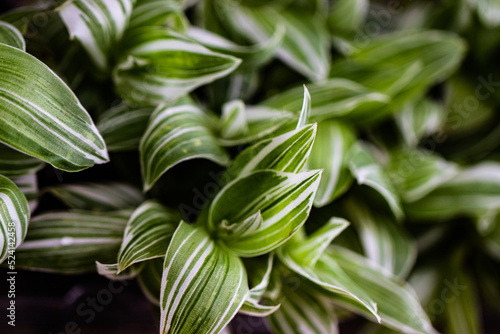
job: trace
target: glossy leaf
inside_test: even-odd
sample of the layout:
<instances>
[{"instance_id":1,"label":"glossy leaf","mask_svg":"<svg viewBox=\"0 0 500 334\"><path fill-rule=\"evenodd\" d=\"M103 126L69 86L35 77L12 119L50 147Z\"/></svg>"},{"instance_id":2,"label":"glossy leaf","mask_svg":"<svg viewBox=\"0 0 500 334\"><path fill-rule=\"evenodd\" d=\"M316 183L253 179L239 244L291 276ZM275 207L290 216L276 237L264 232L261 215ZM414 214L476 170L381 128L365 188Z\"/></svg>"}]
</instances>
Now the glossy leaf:
<instances>
[{"instance_id":1,"label":"glossy leaf","mask_svg":"<svg viewBox=\"0 0 500 334\"><path fill-rule=\"evenodd\" d=\"M0 43L2 43L10 46L15 47L24 51L25 49L25 43L24 38L21 33L17 28L10 24L6 22L0 21Z\"/></svg>"}]
</instances>

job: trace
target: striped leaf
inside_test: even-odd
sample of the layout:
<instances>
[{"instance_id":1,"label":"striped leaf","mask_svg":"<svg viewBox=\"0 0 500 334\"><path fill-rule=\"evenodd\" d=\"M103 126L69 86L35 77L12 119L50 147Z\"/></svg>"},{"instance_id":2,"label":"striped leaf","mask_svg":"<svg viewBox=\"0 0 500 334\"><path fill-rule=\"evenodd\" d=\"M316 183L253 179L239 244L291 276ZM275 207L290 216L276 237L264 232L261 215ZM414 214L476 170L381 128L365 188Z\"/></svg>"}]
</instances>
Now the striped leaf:
<instances>
[{"instance_id":1,"label":"striped leaf","mask_svg":"<svg viewBox=\"0 0 500 334\"><path fill-rule=\"evenodd\" d=\"M358 184L370 187L379 193L385 200L397 219L401 219L404 216L399 197L390 180L380 165L379 165L370 152L363 144L358 143L353 145L349 153L351 157L349 167Z\"/></svg>"},{"instance_id":2,"label":"striped leaf","mask_svg":"<svg viewBox=\"0 0 500 334\"><path fill-rule=\"evenodd\" d=\"M194 104L190 98L184 97L171 106L160 106L152 115L140 144L140 152L144 189L149 190L158 179L170 168L183 161L198 158L203 158L224 165L230 161L227 154L217 143L207 123L211 120Z\"/></svg>"},{"instance_id":3,"label":"striped leaf","mask_svg":"<svg viewBox=\"0 0 500 334\"><path fill-rule=\"evenodd\" d=\"M158 258L145 262L141 271L138 276L138 282L141 289L146 297L152 304L156 306L160 306L161 286L162 282L163 268L164 258Z\"/></svg>"},{"instance_id":4,"label":"striped leaf","mask_svg":"<svg viewBox=\"0 0 500 334\"><path fill-rule=\"evenodd\" d=\"M311 96L312 103L311 108L310 121L318 121L330 118L336 118L343 117L352 118L374 113L373 112L386 106L390 99L389 96L373 91L359 84L349 80L343 79L331 79L321 83L308 85L308 89ZM303 87L295 87L268 99L262 102L263 105L276 109L285 110L292 112L299 112L303 103L302 94Z\"/></svg>"},{"instance_id":5,"label":"striped leaf","mask_svg":"<svg viewBox=\"0 0 500 334\"><path fill-rule=\"evenodd\" d=\"M251 257L261 255L271 251L289 239L304 223L308 217L320 178L321 171L313 171L296 174L279 172L271 170L261 170L237 179L226 185L216 197L210 207L208 225L232 252L244 257Z\"/></svg>"},{"instance_id":6,"label":"striped leaf","mask_svg":"<svg viewBox=\"0 0 500 334\"><path fill-rule=\"evenodd\" d=\"M135 0L71 0L65 2L58 10L60 15L70 34L70 39L77 39L82 45L92 60L99 69L104 70L109 70L109 57L116 46L121 39L130 19Z\"/></svg>"},{"instance_id":7,"label":"striped leaf","mask_svg":"<svg viewBox=\"0 0 500 334\"><path fill-rule=\"evenodd\" d=\"M46 190L59 199L69 207L74 209L98 211L111 211L123 209L134 208L138 206L144 199L140 191L134 187L124 183L112 182L105 182L101 183L91 183L67 184L51 187Z\"/></svg>"},{"instance_id":8,"label":"striped leaf","mask_svg":"<svg viewBox=\"0 0 500 334\"><path fill-rule=\"evenodd\" d=\"M28 206L30 213L34 212L38 206L39 191L38 187L38 183L36 174L29 174L25 175L11 178L11 181L15 183L16 185L26 198L28 202Z\"/></svg>"},{"instance_id":9,"label":"striped leaf","mask_svg":"<svg viewBox=\"0 0 500 334\"><path fill-rule=\"evenodd\" d=\"M0 21L0 43L2 43L10 46L15 47L24 51L25 49L25 43L24 38L19 30L14 26L6 22Z\"/></svg>"},{"instance_id":10,"label":"striped leaf","mask_svg":"<svg viewBox=\"0 0 500 334\"><path fill-rule=\"evenodd\" d=\"M261 141L249 147L239 154L227 170L225 176L227 182L240 176L244 176L258 170L269 169L282 172L291 173L297 173L301 171L307 160L315 139L316 129L316 124L305 126L299 129L291 131L279 136L269 139Z\"/></svg>"},{"instance_id":11,"label":"striped leaf","mask_svg":"<svg viewBox=\"0 0 500 334\"><path fill-rule=\"evenodd\" d=\"M429 99L422 99L413 104L408 105L395 115L395 118L406 144L410 146L415 146L424 138L435 132L442 124L444 120L445 112L444 108L440 104Z\"/></svg>"},{"instance_id":12,"label":"striped leaf","mask_svg":"<svg viewBox=\"0 0 500 334\"><path fill-rule=\"evenodd\" d=\"M337 334L338 332L336 316L331 302L324 297L312 290L307 290L302 285L298 287L282 284L282 294L280 299L281 307L269 316L269 322L275 333L300 334L306 333L311 334Z\"/></svg>"},{"instance_id":13,"label":"striped leaf","mask_svg":"<svg viewBox=\"0 0 500 334\"><path fill-rule=\"evenodd\" d=\"M458 167L453 163L445 160L437 155L434 155L427 151L414 149L414 150L409 149L407 150L402 150L392 153L387 169L387 173L403 201L408 202L412 202L422 198L442 184L445 183L458 174Z\"/></svg>"},{"instance_id":14,"label":"striped leaf","mask_svg":"<svg viewBox=\"0 0 500 334\"><path fill-rule=\"evenodd\" d=\"M245 105L243 101L239 100L234 100L228 102L223 105L222 110L222 115L220 119L220 136L223 138L232 138L244 135L248 133L248 126L245 114Z\"/></svg>"},{"instance_id":15,"label":"striped leaf","mask_svg":"<svg viewBox=\"0 0 500 334\"><path fill-rule=\"evenodd\" d=\"M330 203L348 190L353 180L348 168L348 153L356 138L355 130L351 126L337 121L330 120L318 123L318 133L307 164L309 169L323 169L322 177L314 203L316 207L321 207Z\"/></svg>"},{"instance_id":16,"label":"striped leaf","mask_svg":"<svg viewBox=\"0 0 500 334\"><path fill-rule=\"evenodd\" d=\"M178 2L177 1L163 0L136 0L136 4L133 9L128 28L131 30L138 27L145 26L166 25L173 14L182 12Z\"/></svg>"},{"instance_id":17,"label":"striped leaf","mask_svg":"<svg viewBox=\"0 0 500 334\"><path fill-rule=\"evenodd\" d=\"M4 176L0 175L0 252L0 263L4 262L10 255L14 256L14 251L24 240L27 232L29 219L30 215L26 198L15 184Z\"/></svg>"},{"instance_id":18,"label":"striped leaf","mask_svg":"<svg viewBox=\"0 0 500 334\"><path fill-rule=\"evenodd\" d=\"M124 270L133 264L152 259L165 256L166 248L177 226L179 219L177 215L167 210L159 203L152 201L147 201L138 207L131 216L126 227L123 240L118 257L118 273Z\"/></svg>"},{"instance_id":19,"label":"striped leaf","mask_svg":"<svg viewBox=\"0 0 500 334\"><path fill-rule=\"evenodd\" d=\"M296 117L293 113L285 111L274 109L264 106L246 106L245 114L247 127L248 129L245 133L229 138L220 138L221 144L228 146L234 146L251 142L274 136L277 132L281 132L285 125L295 121ZM231 127L238 126L238 124L229 124L225 127ZM235 118L233 122L237 121Z\"/></svg>"},{"instance_id":20,"label":"striped leaf","mask_svg":"<svg viewBox=\"0 0 500 334\"><path fill-rule=\"evenodd\" d=\"M311 80L318 80L327 78L330 64L329 53L329 41L326 29L314 16L306 15L297 10L280 10L271 6L253 7L246 7L232 4L226 17L232 28L251 41L263 43L271 38L274 33L283 25L286 29L283 41L277 52L277 56L289 66Z\"/></svg>"},{"instance_id":21,"label":"striped leaf","mask_svg":"<svg viewBox=\"0 0 500 334\"><path fill-rule=\"evenodd\" d=\"M182 221L172 239L166 255L162 280L161 295L161 309L160 332L174 334L178 333L187 334L219 333L234 316L242 305L248 292L247 279L245 269L240 259L223 249L214 242L202 228L192 226Z\"/></svg>"},{"instance_id":22,"label":"striped leaf","mask_svg":"<svg viewBox=\"0 0 500 334\"><path fill-rule=\"evenodd\" d=\"M320 261L324 261L325 266L333 267L338 266L358 285L362 288L365 293L376 303L381 321L379 322L383 325L405 333L437 333L433 328L426 314L420 305L414 292L408 284L401 284L398 279L384 273L382 269L359 255L344 248L336 247L326 251ZM373 320L372 316L361 308L353 308L352 305L344 304L344 300L338 299L339 303L355 312L360 314Z\"/></svg>"},{"instance_id":23,"label":"striped leaf","mask_svg":"<svg viewBox=\"0 0 500 334\"><path fill-rule=\"evenodd\" d=\"M105 163L108 159L105 144L88 114L73 93L59 77L40 61L19 49L0 44L0 72L4 74L0 78L0 117L2 121L2 129L0 133L0 141L20 151L48 162L57 168L68 171L78 171L92 166L96 163Z\"/></svg>"},{"instance_id":24,"label":"striped leaf","mask_svg":"<svg viewBox=\"0 0 500 334\"><path fill-rule=\"evenodd\" d=\"M116 261L116 257L121 243L126 224L131 212L127 211L104 212L98 213L79 211L70 211L68 212L59 212L45 213L37 216L31 220L26 241L16 250L16 266L31 269L58 273L71 274L81 273L96 270L96 261L103 263L112 263Z\"/></svg>"},{"instance_id":25,"label":"striped leaf","mask_svg":"<svg viewBox=\"0 0 500 334\"><path fill-rule=\"evenodd\" d=\"M141 272L144 263L141 263L136 266L132 266L123 271L119 272L117 263L109 264L103 264L96 260L96 269L98 274L107 278L111 280L127 280L135 278Z\"/></svg>"},{"instance_id":26,"label":"striped leaf","mask_svg":"<svg viewBox=\"0 0 500 334\"><path fill-rule=\"evenodd\" d=\"M188 93L200 86L209 83L230 73L236 69L241 61L234 57L214 52L189 39L160 27L146 27L131 30L125 38L122 52L123 56L113 73L113 78L117 92L126 100L133 104L154 106L164 102L171 102Z\"/></svg>"},{"instance_id":27,"label":"striped leaf","mask_svg":"<svg viewBox=\"0 0 500 334\"><path fill-rule=\"evenodd\" d=\"M103 138L109 151L133 151L138 149L140 141L146 129L150 117L153 111L153 108L130 108L125 105L121 105L106 112L98 119L97 127Z\"/></svg>"},{"instance_id":28,"label":"striped leaf","mask_svg":"<svg viewBox=\"0 0 500 334\"><path fill-rule=\"evenodd\" d=\"M461 171L455 177L439 186L421 199L405 205L405 210L410 217L421 220L442 220L462 215L466 215L474 217L489 211L500 210L500 164L496 162L484 162Z\"/></svg>"},{"instance_id":29,"label":"striped leaf","mask_svg":"<svg viewBox=\"0 0 500 334\"><path fill-rule=\"evenodd\" d=\"M231 55L242 60L242 64L238 68L239 71L251 71L260 67L271 60L278 49L285 34L285 29L284 25L278 25L268 40L259 41L259 43L251 46L241 46L221 36L207 30L195 27L191 27L186 31L186 35L214 52Z\"/></svg>"},{"instance_id":30,"label":"striped leaf","mask_svg":"<svg viewBox=\"0 0 500 334\"><path fill-rule=\"evenodd\" d=\"M20 152L9 147L4 145L0 144L0 174L9 177L17 177L32 174L36 172L43 167L44 164L43 161Z\"/></svg>"},{"instance_id":31,"label":"striped leaf","mask_svg":"<svg viewBox=\"0 0 500 334\"><path fill-rule=\"evenodd\" d=\"M370 259L392 274L397 277L406 277L414 265L417 255L417 251L416 244L401 226L397 225L393 218L382 210L374 205L368 205L372 202L363 202L360 197L350 197L345 204L345 209L350 219L356 228L361 240L365 255Z\"/></svg>"}]
</instances>

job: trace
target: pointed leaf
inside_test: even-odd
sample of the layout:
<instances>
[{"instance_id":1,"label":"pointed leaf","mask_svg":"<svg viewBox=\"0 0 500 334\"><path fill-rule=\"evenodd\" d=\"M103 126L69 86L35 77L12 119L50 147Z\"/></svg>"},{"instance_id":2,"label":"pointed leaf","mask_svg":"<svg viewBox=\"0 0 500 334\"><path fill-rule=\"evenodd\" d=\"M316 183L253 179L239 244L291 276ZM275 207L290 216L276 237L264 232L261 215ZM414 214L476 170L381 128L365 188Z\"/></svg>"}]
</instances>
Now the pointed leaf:
<instances>
[{"instance_id":1,"label":"pointed leaf","mask_svg":"<svg viewBox=\"0 0 500 334\"><path fill-rule=\"evenodd\" d=\"M71 0L66 2L58 9L61 17L67 28L70 34L70 38L79 40L96 66L102 70L106 70L110 67L108 58L111 52L121 39L128 24L135 0Z\"/></svg>"},{"instance_id":2,"label":"pointed leaf","mask_svg":"<svg viewBox=\"0 0 500 334\"><path fill-rule=\"evenodd\" d=\"M305 85L304 86L304 95L302 107L297 125L297 129L299 129L303 127L308 123L308 119L311 113L311 97L309 92Z\"/></svg>"},{"instance_id":3,"label":"pointed leaf","mask_svg":"<svg viewBox=\"0 0 500 334\"><path fill-rule=\"evenodd\" d=\"M222 111L222 115L220 121L221 125L220 134L223 138L231 138L246 135L248 132L248 126L245 114L245 105L243 101L239 100L235 100L227 102L223 106Z\"/></svg>"},{"instance_id":4,"label":"pointed leaf","mask_svg":"<svg viewBox=\"0 0 500 334\"><path fill-rule=\"evenodd\" d=\"M159 27L145 27L139 29L135 29L126 36L122 52L123 56L113 73L113 79L118 93L126 100L133 104L144 105L156 105L163 102L171 102L200 86L206 84L224 76L236 69L241 61L231 56L213 52L192 40Z\"/></svg>"},{"instance_id":5,"label":"pointed leaf","mask_svg":"<svg viewBox=\"0 0 500 334\"><path fill-rule=\"evenodd\" d=\"M119 272L117 263L109 264L103 264L96 260L96 267L98 274L107 278L111 280L127 280L135 278L138 275L142 268L143 263L139 264L138 266L134 266L130 267L123 271Z\"/></svg>"},{"instance_id":6,"label":"pointed leaf","mask_svg":"<svg viewBox=\"0 0 500 334\"><path fill-rule=\"evenodd\" d=\"M192 226L182 221L172 239L166 255L162 280L160 333L177 334L175 333L190 334L219 333L234 316L243 303L248 290L246 272L241 260L218 246L202 228Z\"/></svg>"},{"instance_id":7,"label":"pointed leaf","mask_svg":"<svg viewBox=\"0 0 500 334\"><path fill-rule=\"evenodd\" d=\"M211 131L207 126L209 119L188 97L179 100L173 105L166 107L160 106L152 115L146 131L141 141L140 148L141 163L145 190L149 190L158 179L170 168L183 161L198 158L204 158L223 165L228 163L229 159L228 155L217 143Z\"/></svg>"},{"instance_id":8,"label":"pointed leaf","mask_svg":"<svg viewBox=\"0 0 500 334\"><path fill-rule=\"evenodd\" d=\"M348 152L356 139L356 135L353 128L343 123L331 120L318 123L318 133L307 164L308 168L313 169L323 169L323 174L314 203L316 207L321 207L330 203L335 199L347 191L352 182L352 177L348 169Z\"/></svg>"},{"instance_id":9,"label":"pointed leaf","mask_svg":"<svg viewBox=\"0 0 500 334\"><path fill-rule=\"evenodd\" d=\"M139 190L125 183L111 182L105 182L101 183L91 183L67 184L51 187L47 191L63 202L70 208L83 210L102 211L109 211L132 208L136 207L144 200L143 196Z\"/></svg>"},{"instance_id":10,"label":"pointed leaf","mask_svg":"<svg viewBox=\"0 0 500 334\"><path fill-rule=\"evenodd\" d=\"M10 46L15 47L24 51L25 49L25 43L24 38L21 33L17 28L10 24L6 22L0 21L0 43L2 43Z\"/></svg>"},{"instance_id":11,"label":"pointed leaf","mask_svg":"<svg viewBox=\"0 0 500 334\"><path fill-rule=\"evenodd\" d=\"M27 231L30 214L25 196L13 182L0 174L0 252L0 263L4 262L8 257L10 255L14 255L14 251L24 241Z\"/></svg>"},{"instance_id":12,"label":"pointed leaf","mask_svg":"<svg viewBox=\"0 0 500 334\"><path fill-rule=\"evenodd\" d=\"M0 141L18 150L48 162L57 168L68 171L78 171L108 160L105 144L88 114L72 92L61 79L54 74L47 66L35 58L20 50L0 43L0 72L4 74L0 78L0 117L2 121L2 129L0 133Z\"/></svg>"},{"instance_id":13,"label":"pointed leaf","mask_svg":"<svg viewBox=\"0 0 500 334\"><path fill-rule=\"evenodd\" d=\"M320 177L320 171L305 172L298 174L286 173L269 170L263 170L254 172L245 177L239 178L228 184L216 197L210 207L209 216L209 226L231 251L241 256L250 257L264 254L276 248L287 240L303 225L309 214Z\"/></svg>"},{"instance_id":14,"label":"pointed leaf","mask_svg":"<svg viewBox=\"0 0 500 334\"><path fill-rule=\"evenodd\" d=\"M179 221L179 217L166 209L161 205L153 201L147 201L138 207L131 216L127 224L124 234L123 240L118 257L118 273L124 270L133 264L159 257L164 257L166 252L165 245L168 245Z\"/></svg>"}]
</instances>

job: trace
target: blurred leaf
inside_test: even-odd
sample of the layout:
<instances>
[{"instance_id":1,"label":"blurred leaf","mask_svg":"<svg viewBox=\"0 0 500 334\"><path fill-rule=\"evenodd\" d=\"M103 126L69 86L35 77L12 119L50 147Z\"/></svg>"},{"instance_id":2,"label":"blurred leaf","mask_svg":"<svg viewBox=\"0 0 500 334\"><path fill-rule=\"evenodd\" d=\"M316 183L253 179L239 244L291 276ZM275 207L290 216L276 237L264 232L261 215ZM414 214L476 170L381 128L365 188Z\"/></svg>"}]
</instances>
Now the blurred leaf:
<instances>
[{"instance_id":1,"label":"blurred leaf","mask_svg":"<svg viewBox=\"0 0 500 334\"><path fill-rule=\"evenodd\" d=\"M44 162L38 159L25 154L11 148L5 145L0 144L0 174L9 177L15 177L32 174L36 172L44 166Z\"/></svg>"},{"instance_id":2,"label":"blurred leaf","mask_svg":"<svg viewBox=\"0 0 500 334\"><path fill-rule=\"evenodd\" d=\"M15 183L16 185L26 198L28 206L30 213L34 212L38 206L39 191L38 187L38 183L36 174L32 173L33 174L28 174L11 178L11 181Z\"/></svg>"},{"instance_id":3,"label":"blurred leaf","mask_svg":"<svg viewBox=\"0 0 500 334\"><path fill-rule=\"evenodd\" d=\"M160 306L161 286L162 279L164 258L158 258L148 261L146 261L138 277L138 282L141 289L149 301L156 306Z\"/></svg>"},{"instance_id":4,"label":"blurred leaf","mask_svg":"<svg viewBox=\"0 0 500 334\"><path fill-rule=\"evenodd\" d=\"M0 43L2 43L10 46L15 47L24 51L25 49L25 43L24 38L18 29L14 26L6 22L0 21Z\"/></svg>"}]
</instances>

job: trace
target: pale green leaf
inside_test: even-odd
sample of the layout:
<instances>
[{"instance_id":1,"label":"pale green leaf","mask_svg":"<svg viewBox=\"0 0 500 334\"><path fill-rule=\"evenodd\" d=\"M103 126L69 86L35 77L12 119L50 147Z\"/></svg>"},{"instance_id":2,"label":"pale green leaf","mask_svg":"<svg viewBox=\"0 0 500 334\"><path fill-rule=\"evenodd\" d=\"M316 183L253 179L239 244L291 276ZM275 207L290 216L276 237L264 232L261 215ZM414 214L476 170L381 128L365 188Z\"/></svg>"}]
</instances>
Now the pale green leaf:
<instances>
[{"instance_id":1,"label":"pale green leaf","mask_svg":"<svg viewBox=\"0 0 500 334\"><path fill-rule=\"evenodd\" d=\"M308 119L311 113L311 97L309 92L305 85L304 86L304 93L303 102L301 110L297 124L297 129L299 129L303 127L308 123Z\"/></svg>"},{"instance_id":2,"label":"pale green leaf","mask_svg":"<svg viewBox=\"0 0 500 334\"><path fill-rule=\"evenodd\" d=\"M104 142L88 114L73 93L60 78L55 75L45 64L21 50L0 43L0 72L4 74L0 78L0 116L3 130L0 134L0 141L25 153L48 162L57 168L69 171L78 171L92 166L96 163L105 163L109 159Z\"/></svg>"},{"instance_id":3,"label":"pale green leaf","mask_svg":"<svg viewBox=\"0 0 500 334\"><path fill-rule=\"evenodd\" d=\"M149 190L158 179L170 168L183 161L198 158L204 158L225 166L230 161L226 152L218 144L208 125L210 121L208 117L200 108L196 106L190 98L185 97L180 99L174 104L157 108L151 117L146 131L140 143L140 153L143 179L145 190Z\"/></svg>"},{"instance_id":4,"label":"pale green leaf","mask_svg":"<svg viewBox=\"0 0 500 334\"><path fill-rule=\"evenodd\" d=\"M0 263L4 262L10 255L17 255L16 249L24 240L27 232L29 219L30 215L26 198L16 185L10 180L0 174L0 252Z\"/></svg>"},{"instance_id":5,"label":"pale green leaf","mask_svg":"<svg viewBox=\"0 0 500 334\"><path fill-rule=\"evenodd\" d=\"M121 243L126 224L131 212L127 211L102 212L98 213L81 211L70 211L66 212L55 212L41 214L31 219L26 240L16 251L16 266L36 270L59 273L72 274L87 272L96 270L96 261L103 263L114 263Z\"/></svg>"},{"instance_id":6,"label":"pale green leaf","mask_svg":"<svg viewBox=\"0 0 500 334\"><path fill-rule=\"evenodd\" d=\"M239 100L234 100L228 102L223 105L222 110L222 115L220 119L220 135L224 138L232 138L246 135L248 132L248 126L245 114L245 105L243 101Z\"/></svg>"},{"instance_id":7,"label":"pale green leaf","mask_svg":"<svg viewBox=\"0 0 500 334\"><path fill-rule=\"evenodd\" d=\"M69 207L74 209L98 211L111 211L123 209L134 208L138 206L144 199L142 193L136 188L125 183L113 182L104 182L100 183L85 183L65 184L51 187L46 190L59 199Z\"/></svg>"},{"instance_id":8,"label":"pale green leaf","mask_svg":"<svg viewBox=\"0 0 500 334\"><path fill-rule=\"evenodd\" d=\"M158 258L145 262L141 271L138 276L138 282L140 287L144 294L151 303L157 306L160 306L161 286L162 281L163 269L164 258Z\"/></svg>"},{"instance_id":9,"label":"pale green leaf","mask_svg":"<svg viewBox=\"0 0 500 334\"><path fill-rule=\"evenodd\" d=\"M350 36L357 32L357 30L364 21L368 13L369 5L369 0L338 0L331 6L328 18L328 25L333 36Z\"/></svg>"},{"instance_id":10,"label":"pale green leaf","mask_svg":"<svg viewBox=\"0 0 500 334\"><path fill-rule=\"evenodd\" d=\"M311 169L323 169L322 177L314 203L316 207L321 207L330 203L335 199L347 191L353 180L348 168L349 157L348 153L356 138L355 130L351 126L337 121L330 120L318 123L318 132L307 165Z\"/></svg>"},{"instance_id":11,"label":"pale green leaf","mask_svg":"<svg viewBox=\"0 0 500 334\"><path fill-rule=\"evenodd\" d=\"M0 144L0 174L9 177L17 177L34 173L43 167L44 164L43 161L20 152L9 147L5 145Z\"/></svg>"},{"instance_id":12,"label":"pale green leaf","mask_svg":"<svg viewBox=\"0 0 500 334\"><path fill-rule=\"evenodd\" d=\"M34 212L38 206L39 191L38 186L37 175L33 173L25 175L11 178L11 181L14 182L21 192L23 193L27 200L30 213Z\"/></svg>"},{"instance_id":13,"label":"pale green leaf","mask_svg":"<svg viewBox=\"0 0 500 334\"><path fill-rule=\"evenodd\" d=\"M162 280L160 333L179 334L188 334L219 333L234 316L242 305L248 292L247 278L244 266L240 259L218 246L202 228L192 226L182 221L172 239L166 255Z\"/></svg>"},{"instance_id":14,"label":"pale green leaf","mask_svg":"<svg viewBox=\"0 0 500 334\"><path fill-rule=\"evenodd\" d=\"M153 111L153 108L133 108L122 105L111 109L101 115L97 124L97 127L107 145L108 151L130 151L137 150L141 139L146 129L150 117Z\"/></svg>"},{"instance_id":15,"label":"pale green leaf","mask_svg":"<svg viewBox=\"0 0 500 334\"><path fill-rule=\"evenodd\" d=\"M279 136L261 141L247 148L237 156L227 170L224 179L225 183L239 176L244 176L249 174L254 171L266 169L290 173L297 173L301 171L307 160L315 139L316 129L316 124L305 126L302 128L288 132Z\"/></svg>"},{"instance_id":16,"label":"pale green leaf","mask_svg":"<svg viewBox=\"0 0 500 334\"><path fill-rule=\"evenodd\" d=\"M136 0L136 4L133 9L128 28L132 29L142 26L169 25L168 24L169 19L174 15L182 12L177 1L163 0Z\"/></svg>"},{"instance_id":17,"label":"pale green leaf","mask_svg":"<svg viewBox=\"0 0 500 334\"><path fill-rule=\"evenodd\" d=\"M6 22L0 21L0 43L2 43L10 46L15 47L24 51L25 49L25 43L24 38L19 30L14 26Z\"/></svg>"},{"instance_id":18,"label":"pale green leaf","mask_svg":"<svg viewBox=\"0 0 500 334\"><path fill-rule=\"evenodd\" d=\"M241 61L234 57L214 52L188 38L159 27L143 27L131 31L126 35L122 52L123 56L113 73L113 78L117 92L126 100L133 104L146 105L156 105L163 102L171 102L200 86L211 82L228 74L236 69Z\"/></svg>"},{"instance_id":19,"label":"pale green leaf","mask_svg":"<svg viewBox=\"0 0 500 334\"><path fill-rule=\"evenodd\" d=\"M138 207L131 216L128 222L125 230L122 244L118 256L118 274L133 264L152 259L165 256L166 248L175 230L180 219L177 215L171 212L158 203L153 201L147 201Z\"/></svg>"},{"instance_id":20,"label":"pale green leaf","mask_svg":"<svg viewBox=\"0 0 500 334\"><path fill-rule=\"evenodd\" d=\"M380 194L385 200L397 219L401 219L404 214L401 205L399 197L393 185L383 169L381 165L379 165L367 147L361 143L353 144L349 154L351 155L349 167L358 184L367 186L372 188Z\"/></svg>"},{"instance_id":21,"label":"pale green leaf","mask_svg":"<svg viewBox=\"0 0 500 334\"><path fill-rule=\"evenodd\" d=\"M210 207L208 225L230 250L240 256L251 257L264 254L276 248L290 238L305 222L309 214L320 177L320 171L313 171L296 174L279 172L271 170L263 170L254 172L244 177L238 178L224 187L214 200Z\"/></svg>"},{"instance_id":22,"label":"pale green leaf","mask_svg":"<svg viewBox=\"0 0 500 334\"><path fill-rule=\"evenodd\" d=\"M498 0L472 0L471 3L476 5L478 14L481 21L486 27L490 28L494 28L500 26L500 4Z\"/></svg>"},{"instance_id":23,"label":"pale green leaf","mask_svg":"<svg viewBox=\"0 0 500 334\"><path fill-rule=\"evenodd\" d=\"M60 15L68 30L71 39L77 39L82 45L96 66L102 70L109 70L109 57L116 46L121 39L128 24L131 15L135 0L68 0L58 10Z\"/></svg>"},{"instance_id":24,"label":"pale green leaf","mask_svg":"<svg viewBox=\"0 0 500 334\"><path fill-rule=\"evenodd\" d=\"M111 280L128 280L137 277L143 266L143 262L136 266L128 267L126 270L119 272L117 263L109 264L103 264L96 260L96 269L98 274L107 278Z\"/></svg>"}]
</instances>

